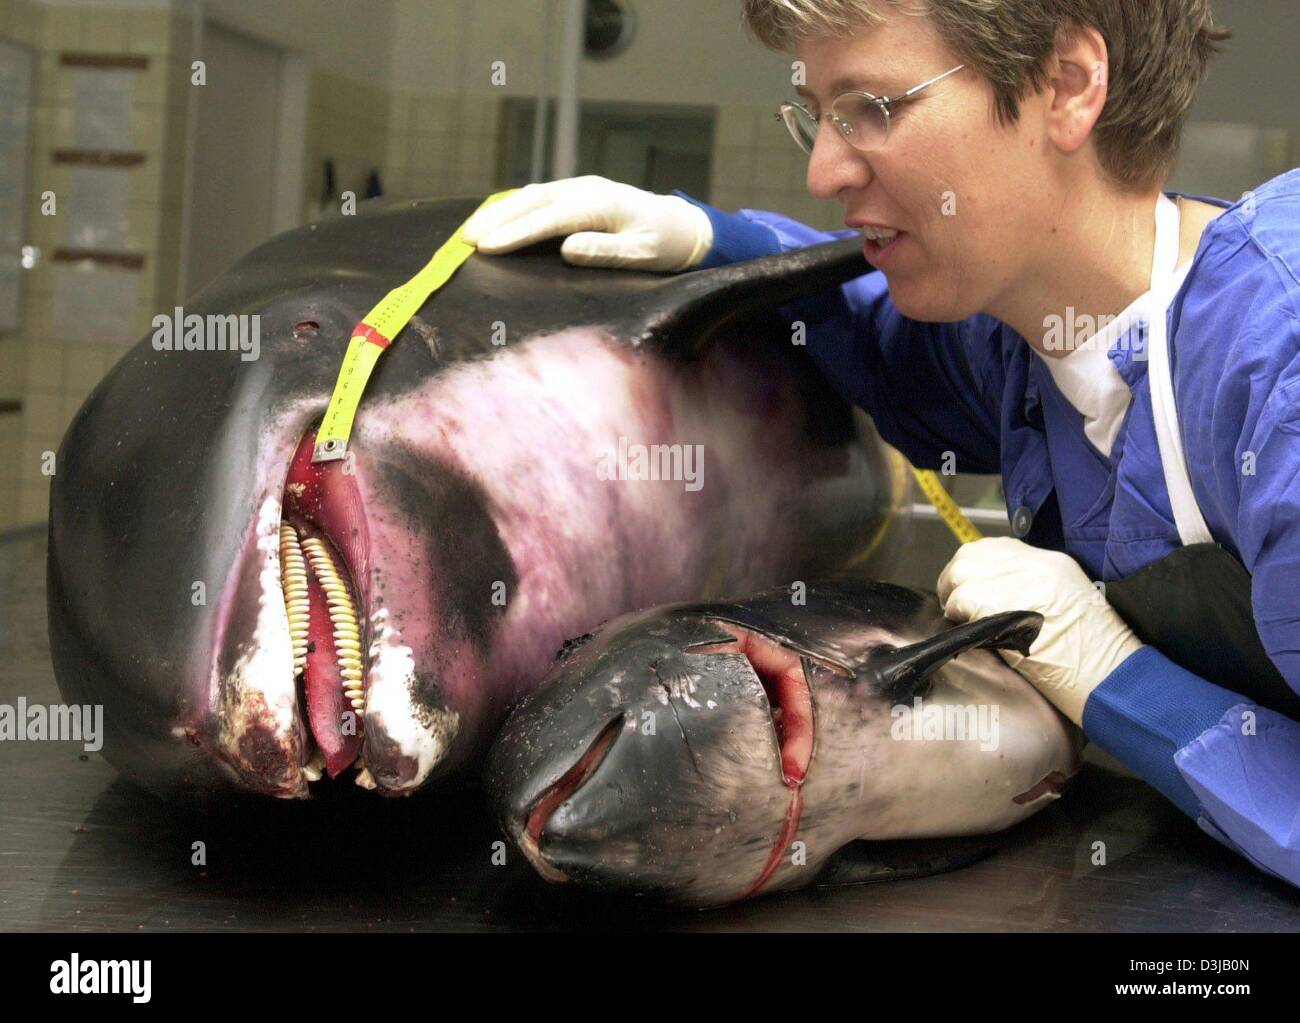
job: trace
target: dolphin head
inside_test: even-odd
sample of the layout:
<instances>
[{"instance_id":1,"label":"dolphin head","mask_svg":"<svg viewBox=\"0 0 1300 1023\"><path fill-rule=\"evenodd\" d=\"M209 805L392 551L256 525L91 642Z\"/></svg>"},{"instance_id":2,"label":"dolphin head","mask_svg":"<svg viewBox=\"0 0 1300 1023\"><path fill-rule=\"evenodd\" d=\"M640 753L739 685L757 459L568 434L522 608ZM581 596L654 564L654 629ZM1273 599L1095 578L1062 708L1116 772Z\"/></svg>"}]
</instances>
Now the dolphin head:
<instances>
[{"instance_id":1,"label":"dolphin head","mask_svg":"<svg viewBox=\"0 0 1300 1023\"><path fill-rule=\"evenodd\" d=\"M490 724L483 677L503 608L491 600L493 585L512 588L517 577L482 484L458 454L468 432L474 369L493 353L491 321L512 311L510 329L525 334L582 322L561 288L546 308L488 298L541 291L560 274L553 253L500 262L475 257L438 296L438 326L419 313L379 362L367 386L345 461L312 464L310 451L355 326L386 292L414 274L477 204L472 200L369 204L363 212L285 234L251 253L186 305L156 319L154 331L127 353L92 393L69 427L57 455L49 519L48 618L56 677L67 699L104 706L105 756L128 777L164 796L195 799L236 790L289 798L306 797L309 782L357 766L356 781L387 794L407 794L465 761ZM456 370L462 374L444 408L429 409L429 389Z\"/></svg>"},{"instance_id":2,"label":"dolphin head","mask_svg":"<svg viewBox=\"0 0 1300 1023\"><path fill-rule=\"evenodd\" d=\"M943 620L933 596L880 583L813 586L803 607L792 606L786 590L737 604L681 605L624 616L565 646L545 684L516 707L496 740L488 762L488 785L503 826L544 878L653 896L684 905L716 905L812 882L834 854L856 839L897 839L984 834L1005 828L1047 804L1076 770L1078 743L1064 719L984 645L1027 648L1042 621L1023 612L955 627Z\"/></svg>"},{"instance_id":3,"label":"dolphin head","mask_svg":"<svg viewBox=\"0 0 1300 1023\"><path fill-rule=\"evenodd\" d=\"M49 628L56 675L65 698L104 706L105 756L127 776L163 795L203 795L235 789L282 797L304 797L310 781L362 761L365 783L400 792L453 751L460 720L456 681L474 670L492 609L481 601L439 615L456 598L459 575L446 565L449 544L480 557L484 570L510 582L510 568L473 482L395 426L394 417L445 364L431 331L419 322L379 366L369 392L375 414L358 421L350 459L312 467L308 454L353 328L377 293L418 256L399 209L359 217L393 248L346 255L356 227L346 222L298 231L260 248L183 308L155 319L155 331L129 352L96 388L71 424L59 449L51 492L48 573ZM307 565L309 539L334 583L333 596L303 592L295 619L287 586L288 552ZM367 722L347 698L343 662L349 653L362 658L376 698ZM423 254L454 217L439 207L416 212Z\"/></svg>"}]
</instances>

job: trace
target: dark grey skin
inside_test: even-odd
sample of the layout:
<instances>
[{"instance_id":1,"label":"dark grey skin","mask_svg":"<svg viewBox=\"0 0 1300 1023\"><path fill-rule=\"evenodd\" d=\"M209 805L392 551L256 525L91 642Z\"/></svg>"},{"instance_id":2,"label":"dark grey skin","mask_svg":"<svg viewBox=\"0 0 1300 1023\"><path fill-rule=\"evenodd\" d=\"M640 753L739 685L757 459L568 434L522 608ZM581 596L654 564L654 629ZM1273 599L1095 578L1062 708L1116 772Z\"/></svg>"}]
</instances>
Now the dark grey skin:
<instances>
[{"instance_id":1,"label":"dark grey skin","mask_svg":"<svg viewBox=\"0 0 1300 1023\"><path fill-rule=\"evenodd\" d=\"M1027 649L1041 625L1041 616L1019 611L956 626L944 619L933 594L880 583L841 581L809 585L802 605L788 587L732 603L673 605L623 616L565 646L544 685L513 710L490 753L486 782L502 825L544 877L605 891L653 896L673 904L704 907L832 879L836 883L905 875L907 870L857 870L839 853L856 840L929 839L991 834L1006 828L1051 803L1078 768L1080 734L989 648ZM907 729L919 696L923 707L997 709L996 741ZM811 749L801 762L788 754L800 736L783 731L796 700L772 681L781 666L791 667L806 684L812 707ZM872 861L869 842L852 846L862 864ZM782 726L774 723L773 706L782 706Z\"/></svg>"},{"instance_id":2,"label":"dark grey skin","mask_svg":"<svg viewBox=\"0 0 1300 1023\"><path fill-rule=\"evenodd\" d=\"M718 269L671 276L572 268L551 243L505 257L471 257L385 352L364 394L350 448L365 535L328 536L342 552L362 621L367 711L355 781L386 795L408 794L456 774L482 756L511 702L542 678L560 641L618 613L671 600L700 599L833 570L855 552L893 550L888 462L863 417L835 395L772 309L868 272L858 244L852 240ZM290 799L309 796L314 749L294 678L276 542L290 459L325 411L353 327L378 300L417 271L479 203L477 199L369 204L359 213L288 233L257 249L184 307L188 315L260 315L260 358L250 362L229 351L157 351L147 336L103 380L74 419L59 449L49 517L48 614L55 674L67 701L104 705L105 755L124 775L162 795L195 801L243 791ZM706 472L698 494L672 483L598 481L592 444L617 441L619 432L642 444L703 444Z\"/></svg>"}]
</instances>

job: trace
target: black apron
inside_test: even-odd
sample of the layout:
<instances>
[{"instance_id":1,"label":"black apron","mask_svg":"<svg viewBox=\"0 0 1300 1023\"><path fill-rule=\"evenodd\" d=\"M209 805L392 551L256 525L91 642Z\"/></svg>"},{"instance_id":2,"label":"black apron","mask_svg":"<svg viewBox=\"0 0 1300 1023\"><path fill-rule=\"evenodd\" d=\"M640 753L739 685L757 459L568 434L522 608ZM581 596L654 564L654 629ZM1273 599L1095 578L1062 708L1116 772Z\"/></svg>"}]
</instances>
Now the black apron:
<instances>
[{"instance_id":1,"label":"black apron","mask_svg":"<svg viewBox=\"0 0 1300 1023\"><path fill-rule=\"evenodd\" d=\"M1253 618L1250 575L1237 557L1215 542L1195 497L1183 449L1174 389L1167 315L1174 297L1181 222L1178 206L1161 194L1156 208L1156 237L1151 278L1151 308L1148 320L1148 375L1153 423L1161 464L1175 524L1182 547L1124 580L1106 583L1106 597L1142 641L1156 648L1172 661L1202 678L1295 720L1300 720L1300 696L1284 679L1264 649Z\"/></svg>"},{"instance_id":2,"label":"black apron","mask_svg":"<svg viewBox=\"0 0 1300 1023\"><path fill-rule=\"evenodd\" d=\"M1139 637L1181 667L1225 689L1243 695L1258 704L1300 722L1300 694L1291 688L1265 651L1254 622L1251 598L1251 578L1238 558L1216 543L1200 543L1182 547L1127 578L1105 583L1105 597Z\"/></svg>"}]
</instances>

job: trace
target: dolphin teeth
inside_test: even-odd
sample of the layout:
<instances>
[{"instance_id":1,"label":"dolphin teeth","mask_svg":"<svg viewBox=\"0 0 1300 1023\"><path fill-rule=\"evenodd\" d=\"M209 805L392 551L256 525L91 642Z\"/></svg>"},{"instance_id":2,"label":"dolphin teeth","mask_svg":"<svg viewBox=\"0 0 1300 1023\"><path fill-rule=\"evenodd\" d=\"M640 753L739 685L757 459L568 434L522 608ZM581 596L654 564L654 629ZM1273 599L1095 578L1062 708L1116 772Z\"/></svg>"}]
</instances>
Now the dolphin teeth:
<instances>
[{"instance_id":1,"label":"dolphin teeth","mask_svg":"<svg viewBox=\"0 0 1300 1023\"><path fill-rule=\"evenodd\" d=\"M344 694L359 717L364 717L365 709L359 627L356 613L346 584L340 575L323 541L316 537L308 537L301 542L302 551L325 594L333 627L336 655L343 681Z\"/></svg>"},{"instance_id":2,"label":"dolphin teeth","mask_svg":"<svg viewBox=\"0 0 1300 1023\"><path fill-rule=\"evenodd\" d=\"M296 531L290 523L280 522L279 545L282 589L288 618L293 658L293 672L296 678L304 670L306 661L310 612L306 563L301 552Z\"/></svg>"},{"instance_id":3,"label":"dolphin teeth","mask_svg":"<svg viewBox=\"0 0 1300 1023\"><path fill-rule=\"evenodd\" d=\"M326 761L322 752L317 748L308 762L303 768L303 773L310 782L319 781L326 766Z\"/></svg>"}]
</instances>

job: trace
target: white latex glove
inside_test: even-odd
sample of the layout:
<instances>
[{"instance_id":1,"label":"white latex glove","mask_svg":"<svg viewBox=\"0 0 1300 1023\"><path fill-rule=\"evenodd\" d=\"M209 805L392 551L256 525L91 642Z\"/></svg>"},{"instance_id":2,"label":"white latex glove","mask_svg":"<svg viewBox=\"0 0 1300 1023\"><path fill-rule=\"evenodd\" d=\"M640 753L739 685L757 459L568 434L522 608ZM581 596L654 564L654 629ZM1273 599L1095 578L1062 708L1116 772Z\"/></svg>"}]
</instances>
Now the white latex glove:
<instances>
[{"instance_id":1,"label":"white latex glove","mask_svg":"<svg viewBox=\"0 0 1300 1023\"><path fill-rule=\"evenodd\" d=\"M1090 581L1078 563L1066 554L1036 548L1013 538L987 538L963 545L940 574L936 587L946 617L960 623L1016 609L1042 613L1045 622L1027 657L1010 650L998 650L999 654L1075 724L1081 725L1085 703L1095 688L1143 644L1105 599L1102 591Z\"/></svg>"},{"instance_id":2,"label":"white latex glove","mask_svg":"<svg viewBox=\"0 0 1300 1023\"><path fill-rule=\"evenodd\" d=\"M577 265L677 272L701 263L713 243L713 228L706 212L678 196L660 195L594 175L531 184L474 214L464 225L464 239L485 254L499 254L555 236L568 235L560 250L566 260Z\"/></svg>"}]
</instances>

